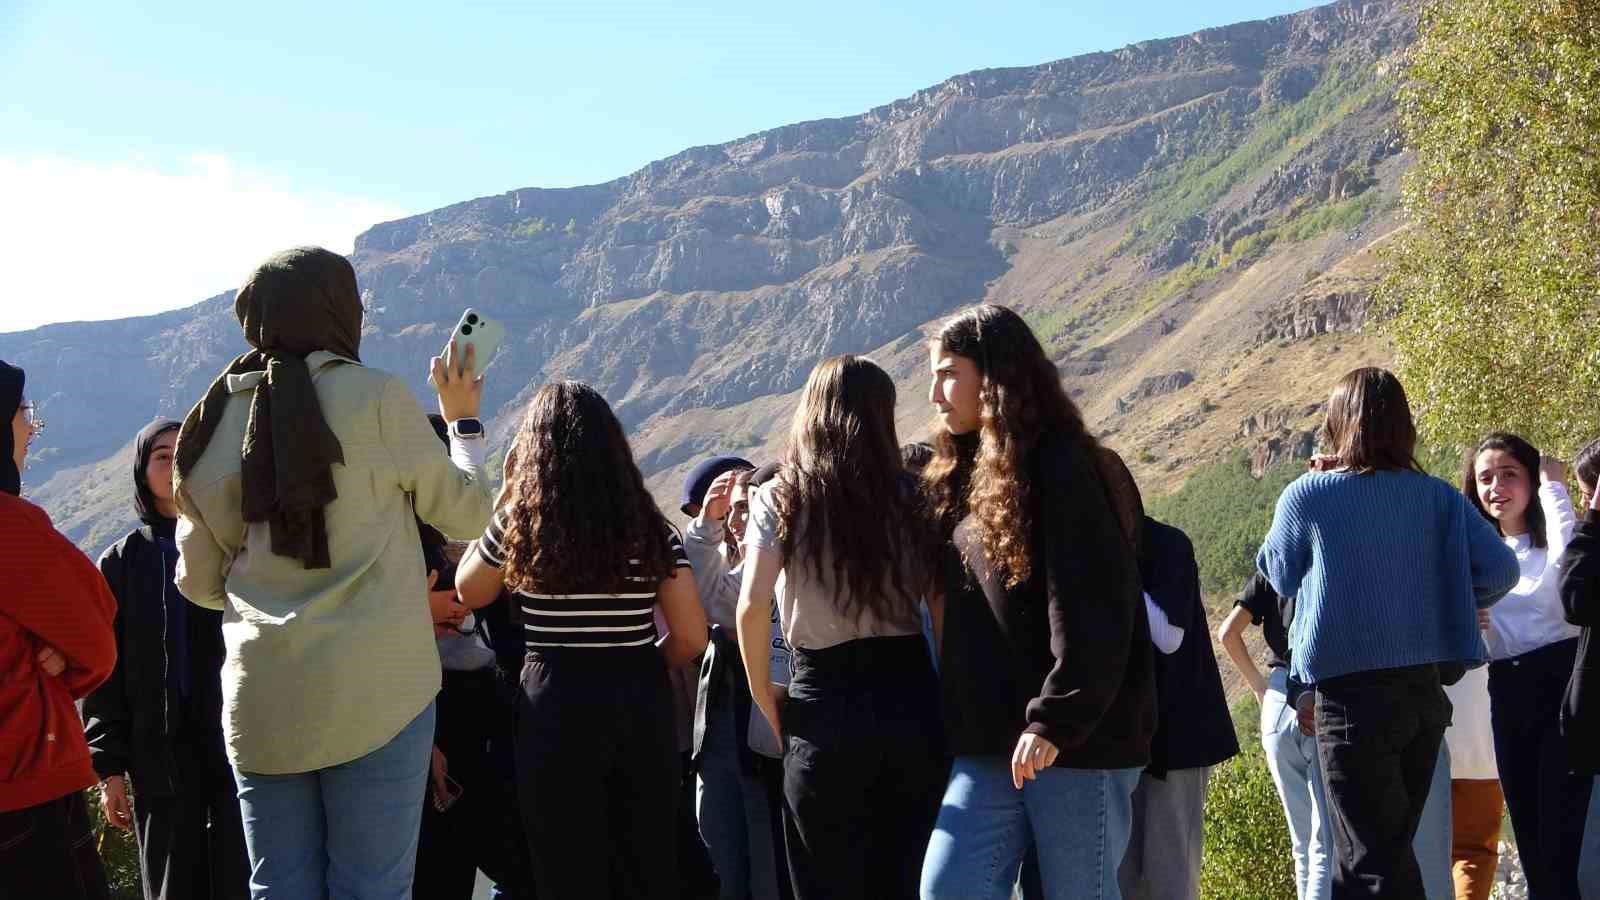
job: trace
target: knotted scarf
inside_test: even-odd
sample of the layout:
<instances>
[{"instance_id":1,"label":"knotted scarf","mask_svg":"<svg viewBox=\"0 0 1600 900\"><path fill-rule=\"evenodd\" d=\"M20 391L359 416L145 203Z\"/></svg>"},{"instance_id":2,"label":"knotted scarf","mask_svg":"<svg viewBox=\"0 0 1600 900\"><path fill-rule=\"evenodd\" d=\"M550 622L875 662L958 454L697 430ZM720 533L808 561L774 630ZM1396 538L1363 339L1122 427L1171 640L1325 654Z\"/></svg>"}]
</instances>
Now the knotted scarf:
<instances>
[{"instance_id":1,"label":"knotted scarf","mask_svg":"<svg viewBox=\"0 0 1600 900\"><path fill-rule=\"evenodd\" d=\"M343 257L321 248L303 247L281 252L261 264L238 291L234 307L250 350L237 358L221 373L183 422L176 447L176 479L179 489L205 451L223 415L229 396L228 377L263 371L266 375L253 389L242 445L242 518L247 523L268 522L273 553L300 560L307 569L331 567L324 507L337 497L331 466L344 463L342 446L324 418L305 356L320 349L357 362L363 312L352 265Z\"/></svg>"}]
</instances>

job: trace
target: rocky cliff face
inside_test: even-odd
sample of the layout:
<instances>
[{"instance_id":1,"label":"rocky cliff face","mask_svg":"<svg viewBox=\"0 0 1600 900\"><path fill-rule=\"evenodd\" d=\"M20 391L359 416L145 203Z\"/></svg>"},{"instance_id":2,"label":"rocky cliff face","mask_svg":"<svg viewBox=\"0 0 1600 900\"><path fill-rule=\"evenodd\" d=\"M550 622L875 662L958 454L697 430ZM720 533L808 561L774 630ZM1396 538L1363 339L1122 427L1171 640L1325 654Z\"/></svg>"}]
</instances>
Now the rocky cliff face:
<instances>
[{"instance_id":1,"label":"rocky cliff face","mask_svg":"<svg viewBox=\"0 0 1600 900\"><path fill-rule=\"evenodd\" d=\"M358 239L353 255L367 307L363 360L404 375L421 396L425 362L468 304L505 320L512 336L491 370L488 395L495 439L504 441L529 390L550 378L580 378L605 391L632 432L642 468L662 492L696 456L716 449L766 455L776 447L792 394L818 359L841 352L872 352L902 383L904 423L923 422L922 336L931 323L963 305L990 299L1020 308L1050 344L1084 408L1123 448L1141 475L1160 485L1210 451L1194 430L1239 420L1219 382L1265 341L1300 344L1353 322L1367 289L1357 277L1329 317L1294 311L1312 273L1334 273L1389 227L1399 165L1387 80L1413 26L1397 3L1345 1L1307 12L1033 66L972 72L855 117L790 125L719 146L695 147L607 184L563 190L522 189L375 226ZM120 468L107 463L152 414L181 415L240 343L227 294L182 311L119 322L59 325L0 337L0 356L27 367L51 426L28 482L85 545L102 546L126 521Z\"/></svg>"}]
</instances>

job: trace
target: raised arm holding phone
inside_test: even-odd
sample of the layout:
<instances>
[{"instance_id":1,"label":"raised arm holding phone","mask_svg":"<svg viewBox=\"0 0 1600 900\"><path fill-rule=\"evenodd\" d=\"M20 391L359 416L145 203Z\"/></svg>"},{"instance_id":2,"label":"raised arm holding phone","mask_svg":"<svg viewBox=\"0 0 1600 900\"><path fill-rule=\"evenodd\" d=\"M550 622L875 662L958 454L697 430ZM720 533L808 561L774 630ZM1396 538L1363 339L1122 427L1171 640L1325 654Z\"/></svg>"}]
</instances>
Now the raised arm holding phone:
<instances>
[{"instance_id":1,"label":"raised arm holding phone","mask_svg":"<svg viewBox=\"0 0 1600 900\"><path fill-rule=\"evenodd\" d=\"M360 364L362 306L353 269L345 258L319 248L298 248L270 257L252 273L236 296L235 310L251 348L222 372L182 425L176 451L179 563L176 586L196 605L226 610L223 632L227 660L223 680L224 735L240 798L255 882L274 895L408 896L434 728L434 700L441 682L414 515L450 537L466 538L480 532L490 515L489 483L482 469L483 427L476 419L482 391L473 348L460 354L460 367L433 360L430 369L451 440L450 456L441 453L423 410L403 380Z\"/></svg>"}]
</instances>

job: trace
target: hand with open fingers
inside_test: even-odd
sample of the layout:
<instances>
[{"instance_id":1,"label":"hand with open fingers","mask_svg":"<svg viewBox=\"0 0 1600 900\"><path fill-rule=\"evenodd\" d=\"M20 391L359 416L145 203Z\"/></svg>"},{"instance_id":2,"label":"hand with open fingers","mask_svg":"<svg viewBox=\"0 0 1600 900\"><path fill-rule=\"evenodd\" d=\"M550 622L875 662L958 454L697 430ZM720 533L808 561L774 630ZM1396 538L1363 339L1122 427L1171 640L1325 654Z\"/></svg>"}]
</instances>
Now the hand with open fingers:
<instances>
[{"instance_id":1,"label":"hand with open fingers","mask_svg":"<svg viewBox=\"0 0 1600 900\"><path fill-rule=\"evenodd\" d=\"M63 654L55 648L47 645L41 648L36 656L36 662L46 675L53 677L61 675L65 670L67 661Z\"/></svg>"},{"instance_id":2,"label":"hand with open fingers","mask_svg":"<svg viewBox=\"0 0 1600 900\"><path fill-rule=\"evenodd\" d=\"M430 364L433 383L437 392L440 414L448 421L452 422L462 418L475 418L479 415L483 386L483 377L476 374L475 346L468 345L464 353L458 352L456 343L451 341L450 359L458 364L448 365L442 357L433 357Z\"/></svg>"},{"instance_id":3,"label":"hand with open fingers","mask_svg":"<svg viewBox=\"0 0 1600 900\"><path fill-rule=\"evenodd\" d=\"M705 522L720 522L724 520L730 508L733 491L742 472L735 470L722 473L712 483L706 493L700 519Z\"/></svg>"},{"instance_id":4,"label":"hand with open fingers","mask_svg":"<svg viewBox=\"0 0 1600 900\"><path fill-rule=\"evenodd\" d=\"M119 774L106 778L102 785L101 796L101 805L107 823L124 831L133 831L131 804L128 796L125 778Z\"/></svg>"},{"instance_id":5,"label":"hand with open fingers","mask_svg":"<svg viewBox=\"0 0 1600 900\"><path fill-rule=\"evenodd\" d=\"M1023 733L1020 738L1014 751L1011 763L1014 786L1019 790L1023 788L1024 780L1035 780L1039 772L1052 766L1058 755L1058 748L1049 740L1039 735L1031 733Z\"/></svg>"}]
</instances>

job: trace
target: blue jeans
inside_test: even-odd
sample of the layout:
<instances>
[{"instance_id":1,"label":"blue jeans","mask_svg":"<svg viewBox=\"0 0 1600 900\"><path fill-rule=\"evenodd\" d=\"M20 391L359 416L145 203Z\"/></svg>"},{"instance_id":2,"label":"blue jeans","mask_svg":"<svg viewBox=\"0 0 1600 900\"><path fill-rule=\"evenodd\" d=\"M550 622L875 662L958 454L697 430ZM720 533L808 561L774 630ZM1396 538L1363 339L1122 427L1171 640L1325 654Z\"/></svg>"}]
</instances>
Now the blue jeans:
<instances>
[{"instance_id":1,"label":"blue jeans","mask_svg":"<svg viewBox=\"0 0 1600 900\"><path fill-rule=\"evenodd\" d=\"M741 773L740 745L745 736L737 733L734 704L724 701L707 713L707 731L704 737L696 782L696 811L700 832L719 876L721 900L778 900L778 891L773 821L766 786L758 775Z\"/></svg>"},{"instance_id":2,"label":"blue jeans","mask_svg":"<svg viewBox=\"0 0 1600 900\"><path fill-rule=\"evenodd\" d=\"M1131 837L1132 795L1140 777L1140 768L1109 770L1049 768L1019 791L1013 785L1008 757L957 757L922 870L921 895L924 900L1006 900L1011 896L1024 856L1031 845L1037 848L1045 897L1085 900L1120 900L1117 872Z\"/></svg>"},{"instance_id":3,"label":"blue jeans","mask_svg":"<svg viewBox=\"0 0 1600 900\"><path fill-rule=\"evenodd\" d=\"M1451 766L1448 744L1441 741L1438 761L1435 767L1429 791L1412 845L1421 871L1427 900L1455 900L1455 891L1452 868L1453 819L1452 814L1450 770Z\"/></svg>"},{"instance_id":4,"label":"blue jeans","mask_svg":"<svg viewBox=\"0 0 1600 900\"><path fill-rule=\"evenodd\" d=\"M1314 738L1300 733L1295 711L1286 701L1287 670L1275 666L1270 672L1268 689L1262 705L1260 722L1264 754L1285 811L1295 865L1298 900L1328 900L1331 896L1331 876L1330 859L1332 838L1326 818L1326 811Z\"/></svg>"},{"instance_id":5,"label":"blue jeans","mask_svg":"<svg viewBox=\"0 0 1600 900\"><path fill-rule=\"evenodd\" d=\"M306 773L272 775L235 771L246 841L252 869L250 886L252 898L279 900L411 900L414 866L435 724L435 706L433 701L387 744L350 762Z\"/></svg>"}]
</instances>

